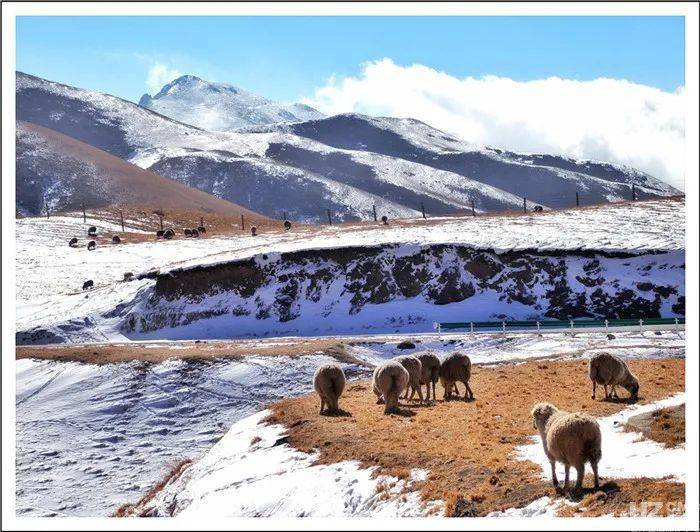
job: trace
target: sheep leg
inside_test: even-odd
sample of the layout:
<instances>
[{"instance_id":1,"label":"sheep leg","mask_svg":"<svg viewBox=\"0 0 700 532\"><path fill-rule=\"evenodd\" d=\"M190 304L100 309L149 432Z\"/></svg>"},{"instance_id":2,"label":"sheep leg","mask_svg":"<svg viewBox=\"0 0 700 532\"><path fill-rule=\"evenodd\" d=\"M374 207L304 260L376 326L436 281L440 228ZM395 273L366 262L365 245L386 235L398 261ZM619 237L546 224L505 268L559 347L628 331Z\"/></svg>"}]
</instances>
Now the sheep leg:
<instances>
[{"instance_id":1,"label":"sheep leg","mask_svg":"<svg viewBox=\"0 0 700 532\"><path fill-rule=\"evenodd\" d=\"M324 410L325 402L326 404L325 398L322 397L321 399L321 403L320 412L318 413L322 414Z\"/></svg>"},{"instance_id":2,"label":"sheep leg","mask_svg":"<svg viewBox=\"0 0 700 532\"><path fill-rule=\"evenodd\" d=\"M590 463L594 474L594 486L595 490L598 490L600 486L599 485L598 466L598 462L592 459Z\"/></svg>"},{"instance_id":3,"label":"sheep leg","mask_svg":"<svg viewBox=\"0 0 700 532\"><path fill-rule=\"evenodd\" d=\"M436 381L434 381L432 382L433 400L436 401Z\"/></svg>"},{"instance_id":4,"label":"sheep leg","mask_svg":"<svg viewBox=\"0 0 700 532\"><path fill-rule=\"evenodd\" d=\"M580 492L582 488L582 485L585 471L584 470L584 464L580 464L575 466L577 471L577 479L575 487L575 492Z\"/></svg>"},{"instance_id":5,"label":"sheep leg","mask_svg":"<svg viewBox=\"0 0 700 532\"><path fill-rule=\"evenodd\" d=\"M608 390L608 385L606 384L604 384L605 398L605 399L609 399L610 397Z\"/></svg>"},{"instance_id":6,"label":"sheep leg","mask_svg":"<svg viewBox=\"0 0 700 532\"><path fill-rule=\"evenodd\" d=\"M557 478L555 466L555 462L554 460L550 460L551 469L552 475L552 483L555 488L559 486L559 483Z\"/></svg>"},{"instance_id":7,"label":"sheep leg","mask_svg":"<svg viewBox=\"0 0 700 532\"><path fill-rule=\"evenodd\" d=\"M469 394L469 399L474 399L474 395L472 390L470 387L468 382L465 382L466 387L465 396L467 390Z\"/></svg>"},{"instance_id":8,"label":"sheep leg","mask_svg":"<svg viewBox=\"0 0 700 532\"><path fill-rule=\"evenodd\" d=\"M611 396L616 399L620 398L619 397L616 390L616 385L612 385L612 387Z\"/></svg>"},{"instance_id":9,"label":"sheep leg","mask_svg":"<svg viewBox=\"0 0 700 532\"><path fill-rule=\"evenodd\" d=\"M565 464L565 473L564 488L565 490L568 489L569 483L570 464Z\"/></svg>"},{"instance_id":10,"label":"sheep leg","mask_svg":"<svg viewBox=\"0 0 700 532\"><path fill-rule=\"evenodd\" d=\"M423 394L422 391L420 383L417 387L417 389L419 397L420 404L421 404L425 401L424 400ZM411 398L413 398L413 392L417 391L415 387L411 395Z\"/></svg>"}]
</instances>

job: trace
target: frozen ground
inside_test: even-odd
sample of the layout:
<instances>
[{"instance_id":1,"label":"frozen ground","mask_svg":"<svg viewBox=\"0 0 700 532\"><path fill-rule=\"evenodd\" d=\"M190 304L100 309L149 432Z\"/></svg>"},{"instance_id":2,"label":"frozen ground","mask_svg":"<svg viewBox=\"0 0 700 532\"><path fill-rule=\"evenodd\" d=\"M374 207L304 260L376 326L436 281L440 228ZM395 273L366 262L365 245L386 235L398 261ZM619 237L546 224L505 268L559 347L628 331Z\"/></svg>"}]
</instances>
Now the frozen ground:
<instances>
[{"instance_id":1,"label":"frozen ground","mask_svg":"<svg viewBox=\"0 0 700 532\"><path fill-rule=\"evenodd\" d=\"M271 357L250 357L241 361L187 362L176 359L156 365L137 362L99 366L51 361L17 360L17 502L19 515L107 515L123 502L135 502L179 460L199 457L215 444L234 422L256 413L270 401L310 391L312 373L327 357L317 355L297 358ZM306 504L309 489L303 487L313 479L319 482L315 487L331 494L329 508L344 508L343 512L364 515L376 512L407 515L418 511L417 501L411 497L390 503L375 496L369 473L350 463L321 468L301 459L284 445L262 445L257 448L255 457L284 475L285 497L262 497L273 476L257 482L236 484L216 476L209 466L194 465L207 479L193 500L217 501L212 486L218 485L239 499L259 488L260 507L235 506L249 516L254 510L266 515L277 511L285 515L307 512L318 516L321 508L311 497ZM441 356L455 349L465 350L476 364L546 356L565 357L586 356L601 349L629 357L685 356L684 335L666 330L663 334L626 332L609 341L601 333L543 335L421 335L411 336L419 349L433 349ZM355 343L349 348L352 355L372 363L406 352L395 348L405 336L376 336ZM218 451L230 457L240 450L236 438L229 435ZM345 370L350 378L368 374L368 370L345 364ZM211 507L216 512L232 511L234 505ZM173 356L177 356L178 343L173 343ZM254 342L275 344L275 339Z\"/></svg>"},{"instance_id":2,"label":"frozen ground","mask_svg":"<svg viewBox=\"0 0 700 532\"><path fill-rule=\"evenodd\" d=\"M83 327L97 316L134 300L139 291L152 286L155 281L145 280L129 283L121 282L124 272L142 273L152 270L165 271L176 268L232 261L257 255L308 249L400 243L404 251L416 245L457 243L477 248L504 251L512 249L627 251L632 252L684 250L685 205L683 201L660 200L633 204L509 217L456 217L430 221L412 220L384 226L334 226L319 228L300 228L284 233L263 234L256 237L234 235L196 239L145 242L125 245L103 245L90 252L83 248L70 249L66 243L71 237L84 235L86 227L81 217L27 218L16 221L17 330L72 321L75 327ZM82 283L88 279L94 280L95 289L88 294L81 292ZM112 338L86 337L81 340L116 340ZM106 225L87 220L100 228Z\"/></svg>"}]
</instances>

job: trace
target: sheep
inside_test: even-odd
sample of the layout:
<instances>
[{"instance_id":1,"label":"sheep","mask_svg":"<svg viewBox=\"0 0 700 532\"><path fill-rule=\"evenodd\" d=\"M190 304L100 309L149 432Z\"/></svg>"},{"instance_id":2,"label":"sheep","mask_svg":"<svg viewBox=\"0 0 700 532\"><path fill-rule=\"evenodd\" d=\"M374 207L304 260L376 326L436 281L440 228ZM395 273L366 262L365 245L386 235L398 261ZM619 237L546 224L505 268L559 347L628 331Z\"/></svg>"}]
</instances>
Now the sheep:
<instances>
[{"instance_id":1,"label":"sheep","mask_svg":"<svg viewBox=\"0 0 700 532\"><path fill-rule=\"evenodd\" d=\"M332 363L320 366L314 374L313 379L314 388L320 397L321 401L320 413L323 414L325 406L328 412L338 412L338 401L344 389L346 381L344 373L342 369L338 364Z\"/></svg>"},{"instance_id":2,"label":"sheep","mask_svg":"<svg viewBox=\"0 0 700 532\"><path fill-rule=\"evenodd\" d=\"M374 393L378 398L377 404L385 403L384 414L396 413L398 411L399 399L400 394L406 387L409 381L409 373L400 363L394 360L388 360L376 367L374 372L372 385Z\"/></svg>"},{"instance_id":3,"label":"sheep","mask_svg":"<svg viewBox=\"0 0 700 532\"><path fill-rule=\"evenodd\" d=\"M537 403L533 408L531 412L534 427L539 431L545 453L550 462L552 475L552 482L555 488L559 485L554 465L557 461L563 463L565 467L565 489L568 489L570 465L577 470L576 492L581 490L584 476L585 463L589 462L594 474L594 489L599 490L598 463L602 457L601 446L601 432L597 421L592 417L583 413L570 413L557 409L554 405L547 403Z\"/></svg>"},{"instance_id":4,"label":"sheep","mask_svg":"<svg viewBox=\"0 0 700 532\"><path fill-rule=\"evenodd\" d=\"M381 221L382 221L384 225L388 225L388 217L385 215L381 217Z\"/></svg>"},{"instance_id":5,"label":"sheep","mask_svg":"<svg viewBox=\"0 0 700 532\"><path fill-rule=\"evenodd\" d=\"M156 237L158 238L162 238L164 235L165 231L163 230L158 230L156 233Z\"/></svg>"},{"instance_id":6,"label":"sheep","mask_svg":"<svg viewBox=\"0 0 700 532\"><path fill-rule=\"evenodd\" d=\"M87 290L85 289L93 288L94 284L93 280L88 280L83 283L82 290Z\"/></svg>"},{"instance_id":7,"label":"sheep","mask_svg":"<svg viewBox=\"0 0 700 532\"><path fill-rule=\"evenodd\" d=\"M197 238L199 237L199 233L197 229L192 229L191 232L191 236L195 238Z\"/></svg>"},{"instance_id":8,"label":"sheep","mask_svg":"<svg viewBox=\"0 0 700 532\"><path fill-rule=\"evenodd\" d=\"M191 237L192 235L192 231L189 229L185 229L184 232L185 237Z\"/></svg>"},{"instance_id":9,"label":"sheep","mask_svg":"<svg viewBox=\"0 0 700 532\"><path fill-rule=\"evenodd\" d=\"M93 241L89 241L87 245L87 249L90 250L94 250L96 247L96 243L93 239Z\"/></svg>"},{"instance_id":10,"label":"sheep","mask_svg":"<svg viewBox=\"0 0 700 532\"><path fill-rule=\"evenodd\" d=\"M606 353L599 353L590 358L589 365L589 374L592 384L592 394L591 398L595 400L596 388L596 384L604 385L605 399L618 398L616 386L623 386L630 394L631 399L638 400L639 384L638 379L629 369L626 363L619 357ZM608 392L608 386L612 386L611 393Z\"/></svg>"},{"instance_id":11,"label":"sheep","mask_svg":"<svg viewBox=\"0 0 700 532\"><path fill-rule=\"evenodd\" d=\"M88 236L95 236L97 233L97 229L95 226L91 226L90 228L89 226L88 233L87 231Z\"/></svg>"},{"instance_id":12,"label":"sheep","mask_svg":"<svg viewBox=\"0 0 700 532\"><path fill-rule=\"evenodd\" d=\"M440 362L437 356L427 351L423 352L417 353L414 356L420 360L421 364L421 373L420 384L423 385L425 384L427 389L426 400L430 401L430 388L432 383L433 400L436 400L435 385L439 378L439 374Z\"/></svg>"},{"instance_id":13,"label":"sheep","mask_svg":"<svg viewBox=\"0 0 700 532\"><path fill-rule=\"evenodd\" d=\"M285 220L284 223L284 227L286 231L289 231L291 229L292 225L290 221L289 220Z\"/></svg>"},{"instance_id":14,"label":"sheep","mask_svg":"<svg viewBox=\"0 0 700 532\"><path fill-rule=\"evenodd\" d=\"M206 233L206 228L203 226L198 226L198 228L197 229L200 234Z\"/></svg>"},{"instance_id":15,"label":"sheep","mask_svg":"<svg viewBox=\"0 0 700 532\"><path fill-rule=\"evenodd\" d=\"M464 399L474 399L474 395L469 385L469 381L471 374L471 362L468 356L459 352L453 352L447 356L440 366L439 371L439 377L444 389L444 400L448 400L451 398L453 387L457 393L456 386L456 382L462 382L465 386L465 392Z\"/></svg>"},{"instance_id":16,"label":"sheep","mask_svg":"<svg viewBox=\"0 0 700 532\"><path fill-rule=\"evenodd\" d=\"M251 226L251 236L256 236L257 234L257 227L253 226L252 228Z\"/></svg>"},{"instance_id":17,"label":"sheep","mask_svg":"<svg viewBox=\"0 0 700 532\"><path fill-rule=\"evenodd\" d=\"M397 361L409 372L409 381L405 389L404 399L412 400L417 391L418 393L421 404L424 401L420 383L422 371L422 365L420 361L417 357L410 355L404 355L393 358ZM409 388L411 393L409 399Z\"/></svg>"},{"instance_id":18,"label":"sheep","mask_svg":"<svg viewBox=\"0 0 700 532\"><path fill-rule=\"evenodd\" d=\"M173 238L175 235L174 231L171 229L169 229L165 231L163 237L168 240Z\"/></svg>"},{"instance_id":19,"label":"sheep","mask_svg":"<svg viewBox=\"0 0 700 532\"><path fill-rule=\"evenodd\" d=\"M76 237L74 237L69 240L69 246L72 247L76 247L78 242L78 238Z\"/></svg>"},{"instance_id":20,"label":"sheep","mask_svg":"<svg viewBox=\"0 0 700 532\"><path fill-rule=\"evenodd\" d=\"M539 205L535 205L533 209L534 212L543 212L543 207Z\"/></svg>"},{"instance_id":21,"label":"sheep","mask_svg":"<svg viewBox=\"0 0 700 532\"><path fill-rule=\"evenodd\" d=\"M123 275L123 281L128 282L133 280L134 274L131 272L125 272Z\"/></svg>"},{"instance_id":22,"label":"sheep","mask_svg":"<svg viewBox=\"0 0 700 532\"><path fill-rule=\"evenodd\" d=\"M119 236L115 235L112 238L112 243L115 244L120 244L121 242L121 240Z\"/></svg>"}]
</instances>

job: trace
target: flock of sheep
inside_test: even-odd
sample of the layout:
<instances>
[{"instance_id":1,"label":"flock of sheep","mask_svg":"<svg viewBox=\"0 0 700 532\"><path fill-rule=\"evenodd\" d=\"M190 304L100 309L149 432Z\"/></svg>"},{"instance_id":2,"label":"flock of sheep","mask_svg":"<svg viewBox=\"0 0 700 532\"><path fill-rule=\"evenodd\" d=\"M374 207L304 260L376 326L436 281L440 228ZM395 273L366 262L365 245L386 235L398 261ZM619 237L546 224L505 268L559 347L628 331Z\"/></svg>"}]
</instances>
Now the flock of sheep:
<instances>
[{"instance_id":1,"label":"flock of sheep","mask_svg":"<svg viewBox=\"0 0 700 532\"><path fill-rule=\"evenodd\" d=\"M382 363L375 368L372 380L373 393L377 396L377 404L384 404L384 414L398 413L400 396L411 401L417 392L420 403L430 402L430 394L432 386L432 399L436 400L435 385L439 379L444 389L444 400L450 400L453 392L459 397L458 381L465 385L464 400L474 400L474 395L469 384L471 373L471 362L468 356L459 352L450 353L442 362L431 352L420 352L413 355L402 355ZM548 402L536 403L531 412L534 427L539 431L545 454L551 463L552 483L557 488L559 484L555 470L555 462L563 463L565 467L564 487L568 490L570 466L577 470L576 491L581 491L585 464L590 463L594 476L594 488L599 488L598 463L602 457L600 428L595 418L584 413L563 411ZM595 399L597 384L604 387L605 399L618 398L616 389L619 385L627 390L634 401L638 398L639 381L621 358L605 353L593 355L589 362L588 373L593 387L592 398ZM321 400L320 413L339 413L339 400L345 387L346 380L343 370L338 364L330 363L318 368L313 377L313 385ZM422 392L422 385L426 385L426 396Z\"/></svg>"}]
</instances>

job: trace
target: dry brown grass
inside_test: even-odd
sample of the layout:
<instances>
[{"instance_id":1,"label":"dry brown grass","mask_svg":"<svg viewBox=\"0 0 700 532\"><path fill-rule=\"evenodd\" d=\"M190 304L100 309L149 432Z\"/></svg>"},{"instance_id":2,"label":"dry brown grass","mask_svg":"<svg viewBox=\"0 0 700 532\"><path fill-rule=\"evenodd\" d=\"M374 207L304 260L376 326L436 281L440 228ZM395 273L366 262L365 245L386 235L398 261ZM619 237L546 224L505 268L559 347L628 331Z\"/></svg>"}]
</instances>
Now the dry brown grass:
<instances>
[{"instance_id":1,"label":"dry brown grass","mask_svg":"<svg viewBox=\"0 0 700 532\"><path fill-rule=\"evenodd\" d=\"M120 506L112 515L114 517L145 517L142 509L159 494L168 483L178 478L191 464L193 460L185 459L176 463L160 481L150 488L148 492L135 504L130 503L126 503Z\"/></svg>"},{"instance_id":2,"label":"dry brown grass","mask_svg":"<svg viewBox=\"0 0 700 532\"><path fill-rule=\"evenodd\" d=\"M568 411L583 411L596 416L610 415L627 406L626 401L591 400L586 360L564 360L474 367L471 383L476 397L475 401L440 401L430 407L404 403L400 415L382 415L382 406L376 405L368 380L352 383L341 398L341 408L351 413L350 417L318 416L317 398L313 395L282 401L272 406L271 422L277 422L289 427L289 444L303 451L320 450L320 463L333 463L345 460L357 460L365 466L378 466L382 472L423 468L430 471L427 479L418 485L423 500L444 500L448 516L484 515L492 511L524 506L541 497L557 495L549 482L542 480L539 467L532 463L513 459L513 449L534 434L529 411L534 402L547 400ZM581 515L620 512L626 501L649 495L654 500L682 500L683 485L677 483L648 479L619 481L616 487L608 483L608 493L603 500L582 511ZM684 363L683 359L650 360L630 360L630 366L643 384L641 402L655 401L682 390L684 381ZM605 479L605 448L600 468L604 483L612 479ZM661 363L666 366L662 374L659 370Z\"/></svg>"},{"instance_id":3,"label":"dry brown grass","mask_svg":"<svg viewBox=\"0 0 700 532\"><path fill-rule=\"evenodd\" d=\"M665 408L654 411L650 413L642 414L630 418L626 424L626 428L629 430L640 432L647 438L651 439L663 444L667 447L677 447L685 444L685 405L679 405L673 407Z\"/></svg>"}]
</instances>

